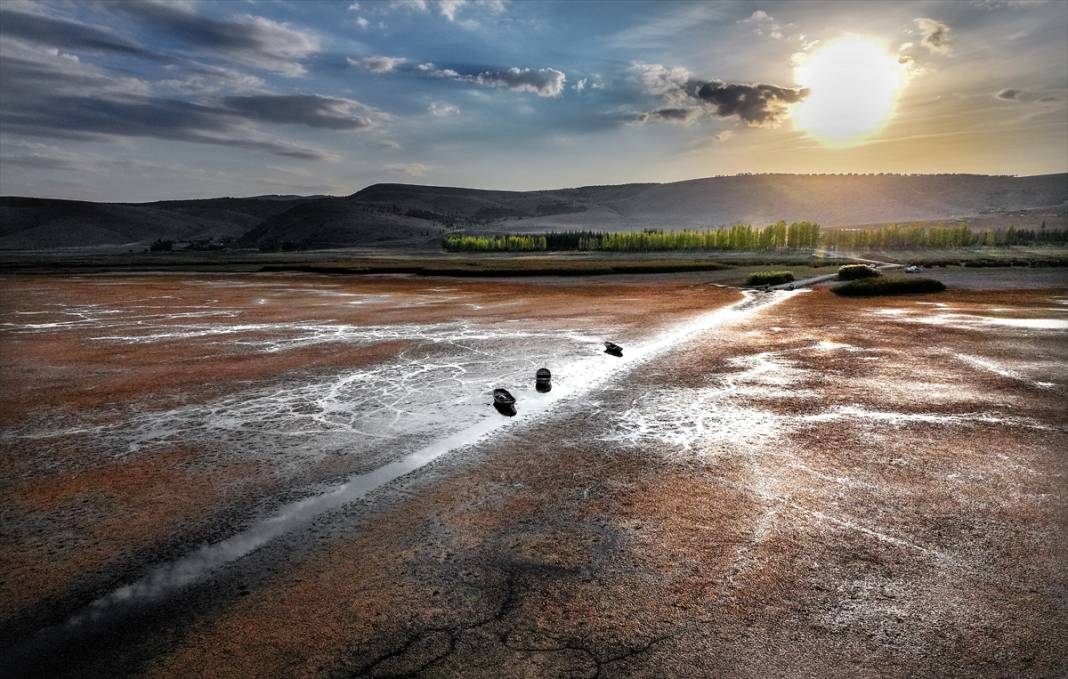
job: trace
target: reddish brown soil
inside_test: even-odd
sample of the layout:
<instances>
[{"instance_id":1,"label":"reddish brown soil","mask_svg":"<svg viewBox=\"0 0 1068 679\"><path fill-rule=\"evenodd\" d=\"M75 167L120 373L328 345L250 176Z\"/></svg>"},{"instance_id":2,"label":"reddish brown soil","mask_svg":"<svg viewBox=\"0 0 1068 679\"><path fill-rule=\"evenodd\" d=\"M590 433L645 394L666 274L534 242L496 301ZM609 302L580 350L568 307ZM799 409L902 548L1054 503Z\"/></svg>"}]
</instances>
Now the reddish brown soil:
<instances>
[{"instance_id":1,"label":"reddish brown soil","mask_svg":"<svg viewBox=\"0 0 1068 679\"><path fill-rule=\"evenodd\" d=\"M241 513L289 490L272 473L272 463L227 462L188 447L147 455L126 455L120 450L87 450L81 438L57 436L44 439L5 439L0 460L0 508L5 524L0 536L0 624L50 610L66 595L82 602L96 590L141 574L159 554L186 551L209 539L219 539L219 524L230 532L246 518ZM157 326L300 322L375 325L463 320L487 324L514 319L552 329L610 324L633 336L738 298L738 292L679 279L654 288L630 282L574 281L505 282L358 277L287 276L166 276L12 277L4 282L0 322L25 324L69 321L61 314L16 315L16 311L52 310L56 305L95 305L129 314L181 313L200 308L237 310L239 317L152 319ZM217 337L183 338L152 343L93 340L102 335L144 333L140 328L101 329L90 326L21 334L0 329L0 427L19 431L28 422L78 426L112 422L133 410L148 411L208 400L264 383L392 360L412 342L393 341L363 346L325 344L269 353L216 343ZM345 296L321 296L317 291L392 296L386 304L347 305ZM321 477L347 472L340 461L325 461L316 472ZM428 288L449 288L453 299L425 302ZM163 309L137 310L137 305L159 305Z\"/></svg>"},{"instance_id":2,"label":"reddish brown soil","mask_svg":"<svg viewBox=\"0 0 1068 679\"><path fill-rule=\"evenodd\" d=\"M809 292L641 368L601 398L606 411L591 417L572 411L444 462L435 469L381 493L356 534L309 554L253 593L187 629L179 647L149 663L150 676L417 676L1060 677L1068 673L1068 483L1068 416L1063 409L1068 353L1063 333L1011 329L961 330L907 323L872 311L926 301L1039 309L1064 290L990 293L965 291L926 297L842 301L826 291ZM802 372L791 390L812 390L816 398L739 396L738 404L784 417L821 414L846 406L863 412L957 416L959 421L878 420L869 417L799 420L770 445L677 452L655 442L630 447L602 442L632 394L684 387L695 391L738 369L729 359L787 350L781 356ZM1052 361L1051 388L981 370L956 358L961 353L993 360ZM814 350L820 340L848 344L859 351ZM969 419L976 413L996 415L1000 420Z\"/></svg>"}]
</instances>

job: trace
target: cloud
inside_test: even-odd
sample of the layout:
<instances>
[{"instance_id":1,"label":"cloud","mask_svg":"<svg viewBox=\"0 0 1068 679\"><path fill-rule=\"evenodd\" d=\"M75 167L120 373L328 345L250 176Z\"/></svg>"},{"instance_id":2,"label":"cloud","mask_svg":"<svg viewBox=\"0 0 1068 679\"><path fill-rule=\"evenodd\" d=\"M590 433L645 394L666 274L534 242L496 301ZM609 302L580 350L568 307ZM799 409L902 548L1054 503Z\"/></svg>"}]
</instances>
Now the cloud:
<instances>
[{"instance_id":1,"label":"cloud","mask_svg":"<svg viewBox=\"0 0 1068 679\"><path fill-rule=\"evenodd\" d=\"M362 8L359 2L353 2L348 6L348 10L353 11L358 11Z\"/></svg>"},{"instance_id":2,"label":"cloud","mask_svg":"<svg viewBox=\"0 0 1068 679\"><path fill-rule=\"evenodd\" d=\"M660 98L667 106L644 115L642 122L653 121L689 122L699 114L738 118L750 126L776 126L786 117L789 105L799 102L808 94L808 89L784 87L769 84L729 83L717 80L703 80L695 78L684 68L668 68L658 64L633 64L632 69L647 93ZM697 111L685 114L681 111Z\"/></svg>"},{"instance_id":3,"label":"cloud","mask_svg":"<svg viewBox=\"0 0 1068 679\"><path fill-rule=\"evenodd\" d=\"M196 48L211 50L230 57L242 63L290 77L302 75L306 72L300 61L319 51L319 38L311 32L299 30L286 23L248 14L238 15L223 19L216 19L196 14L189 5L170 4L154 1L143 0L138 2L115 3L106 6Z\"/></svg>"},{"instance_id":4,"label":"cloud","mask_svg":"<svg viewBox=\"0 0 1068 679\"><path fill-rule=\"evenodd\" d=\"M440 0L439 5L440 14L445 17L450 21L456 21L456 14L463 6L467 4L467 0Z\"/></svg>"},{"instance_id":5,"label":"cloud","mask_svg":"<svg viewBox=\"0 0 1068 679\"><path fill-rule=\"evenodd\" d=\"M318 128L354 130L372 126L384 115L355 101L310 95L286 95L230 96L214 105L151 95L151 89L142 81L127 77L117 77L55 50L4 41L0 43L0 77L6 92L0 99L0 130L4 135L92 141L114 141L125 138L150 138L251 149L294 158L327 160L331 154L261 132L253 122L297 124ZM197 65L217 80L220 75L215 67Z\"/></svg>"},{"instance_id":6,"label":"cloud","mask_svg":"<svg viewBox=\"0 0 1068 679\"><path fill-rule=\"evenodd\" d=\"M383 74L393 72L400 66L407 62L407 58L383 56L367 56L369 57L358 58L348 57L347 61L351 66L372 72L378 74Z\"/></svg>"},{"instance_id":7,"label":"cloud","mask_svg":"<svg viewBox=\"0 0 1068 679\"><path fill-rule=\"evenodd\" d=\"M177 100L132 96L112 99L61 95L43 97L34 101L6 104L0 111L0 125L6 132L31 136L104 141L124 137L144 137L258 150L293 158L322 160L331 157L322 151L265 135L247 125L233 112Z\"/></svg>"},{"instance_id":8,"label":"cloud","mask_svg":"<svg viewBox=\"0 0 1068 679\"><path fill-rule=\"evenodd\" d=\"M572 89L578 92L582 92L588 89L592 90L603 89L604 86L598 75L594 75L589 77L581 79L572 85Z\"/></svg>"},{"instance_id":9,"label":"cloud","mask_svg":"<svg viewBox=\"0 0 1068 679\"><path fill-rule=\"evenodd\" d=\"M801 101L808 93L808 89L798 88L788 88L765 84L734 84L717 81L691 84L695 97L715 109L716 115L723 117L736 116L748 124L756 126L778 123L785 116L786 106Z\"/></svg>"},{"instance_id":10,"label":"cloud","mask_svg":"<svg viewBox=\"0 0 1068 679\"><path fill-rule=\"evenodd\" d=\"M947 25L932 18L915 18L912 23L921 36L921 44L933 53L943 55L950 54L951 35L951 28Z\"/></svg>"},{"instance_id":11,"label":"cloud","mask_svg":"<svg viewBox=\"0 0 1068 679\"><path fill-rule=\"evenodd\" d=\"M438 117L447 117L453 115L459 115L461 111L458 106L444 102L434 102L429 105L428 110L431 115Z\"/></svg>"},{"instance_id":12,"label":"cloud","mask_svg":"<svg viewBox=\"0 0 1068 679\"><path fill-rule=\"evenodd\" d=\"M1061 101L1058 97L1046 95L1039 93L1013 88L1009 88L1001 90L995 94L996 98L1003 101L1020 102L1028 102L1051 103Z\"/></svg>"},{"instance_id":13,"label":"cloud","mask_svg":"<svg viewBox=\"0 0 1068 679\"><path fill-rule=\"evenodd\" d=\"M316 128L339 130L355 130L373 127L386 116L381 112L356 100L313 95L255 95L251 96L232 96L222 99L226 110L240 115L246 119L279 124L296 124Z\"/></svg>"},{"instance_id":14,"label":"cloud","mask_svg":"<svg viewBox=\"0 0 1068 679\"><path fill-rule=\"evenodd\" d=\"M696 108L665 108L647 112L640 113L634 118L634 122L642 123L657 122L663 122L683 124L690 124L702 115L702 109Z\"/></svg>"},{"instance_id":15,"label":"cloud","mask_svg":"<svg viewBox=\"0 0 1068 679\"><path fill-rule=\"evenodd\" d=\"M0 45L0 77L4 90L4 96L0 97L0 106L48 94L60 93L87 94L148 94L152 88L148 83L137 78L114 75L94 66L82 62L77 56L61 52L57 49L3 41Z\"/></svg>"},{"instance_id":16,"label":"cloud","mask_svg":"<svg viewBox=\"0 0 1068 679\"><path fill-rule=\"evenodd\" d=\"M370 22L365 18L359 15L355 20L356 25L362 30L368 30Z\"/></svg>"},{"instance_id":17,"label":"cloud","mask_svg":"<svg viewBox=\"0 0 1068 679\"><path fill-rule=\"evenodd\" d=\"M225 92L231 94L239 92L261 92L266 90L266 83L262 78L233 69L202 64L194 64L172 77L155 82L155 88L190 95L204 95ZM176 68L168 65L168 69Z\"/></svg>"},{"instance_id":18,"label":"cloud","mask_svg":"<svg viewBox=\"0 0 1068 679\"><path fill-rule=\"evenodd\" d=\"M506 4L505 0L392 0L389 4L390 9L402 9L424 13L429 13L432 9L436 9L438 14L451 22L457 22L460 11L469 8L479 8L495 14L500 14L505 10Z\"/></svg>"},{"instance_id":19,"label":"cloud","mask_svg":"<svg viewBox=\"0 0 1068 679\"><path fill-rule=\"evenodd\" d=\"M992 10L1008 8L1022 8L1039 6L1047 4L1048 0L972 0L971 4L981 9Z\"/></svg>"},{"instance_id":20,"label":"cloud","mask_svg":"<svg viewBox=\"0 0 1068 679\"><path fill-rule=\"evenodd\" d=\"M472 74L462 74L452 69L438 67L430 62L417 66L418 71L430 77L448 79L490 87L533 93L540 97L556 97L562 94L567 79L564 73L554 68L542 68L538 69L513 67L499 70L487 70Z\"/></svg>"},{"instance_id":21,"label":"cloud","mask_svg":"<svg viewBox=\"0 0 1068 679\"><path fill-rule=\"evenodd\" d=\"M534 93L541 97L554 97L560 95L566 80L566 76L563 72L553 68L545 68L537 69L512 67L505 70L493 71L486 71L478 74L474 79L478 84Z\"/></svg>"},{"instance_id":22,"label":"cloud","mask_svg":"<svg viewBox=\"0 0 1068 679\"><path fill-rule=\"evenodd\" d=\"M16 38L32 42L49 45L63 49L76 49L112 53L157 61L166 60L161 55L143 48L116 35L105 29L37 14L32 14L6 9L0 9L0 24L3 28L4 37Z\"/></svg>"},{"instance_id":23,"label":"cloud","mask_svg":"<svg viewBox=\"0 0 1068 679\"><path fill-rule=\"evenodd\" d=\"M765 11L758 9L753 12L749 17L738 21L739 24L748 24L753 26L754 33L759 36L765 36L780 40L784 38L783 27L775 21L773 17Z\"/></svg>"},{"instance_id":24,"label":"cloud","mask_svg":"<svg viewBox=\"0 0 1068 679\"><path fill-rule=\"evenodd\" d=\"M427 0L391 0L389 4L391 8L398 9L405 9L422 12L426 12L430 9Z\"/></svg>"},{"instance_id":25,"label":"cloud","mask_svg":"<svg viewBox=\"0 0 1068 679\"><path fill-rule=\"evenodd\" d=\"M392 173L403 174L414 177L418 177L426 175L432 168L425 164L416 162L414 163L398 163L386 165L385 169Z\"/></svg>"}]
</instances>

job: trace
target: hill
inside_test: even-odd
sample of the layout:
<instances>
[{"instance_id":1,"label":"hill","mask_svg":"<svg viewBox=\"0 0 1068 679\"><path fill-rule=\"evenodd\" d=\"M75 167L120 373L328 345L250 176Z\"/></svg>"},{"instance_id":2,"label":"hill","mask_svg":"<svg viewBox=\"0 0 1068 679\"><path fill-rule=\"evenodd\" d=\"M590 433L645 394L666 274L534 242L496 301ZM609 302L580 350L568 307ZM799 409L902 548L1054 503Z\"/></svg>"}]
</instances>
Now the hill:
<instances>
[{"instance_id":1,"label":"hill","mask_svg":"<svg viewBox=\"0 0 1068 679\"><path fill-rule=\"evenodd\" d=\"M263 196L250 198L225 198L133 204L127 203L100 203L37 198L0 197L0 249L42 249L112 245L144 245L162 237L175 240L238 238L266 219L295 205L319 199L315 197Z\"/></svg>"},{"instance_id":2,"label":"hill","mask_svg":"<svg viewBox=\"0 0 1068 679\"><path fill-rule=\"evenodd\" d=\"M289 246L303 248L385 244L401 246L434 242L446 229L460 228L485 231L532 232L573 229L622 230L641 228L697 228L743 222L763 224L779 220L813 220L826 227L897 222L926 222L970 217L989 226L1003 221L1027 228L1049 218L1060 222L1068 211L1068 173L1027 177L972 175L738 175L660 184L651 183L585 187L542 191L506 191L399 184L375 184L346 197L269 196L143 203L101 203L13 197L0 198L0 250L148 243L156 239L233 238L246 247Z\"/></svg>"}]
</instances>

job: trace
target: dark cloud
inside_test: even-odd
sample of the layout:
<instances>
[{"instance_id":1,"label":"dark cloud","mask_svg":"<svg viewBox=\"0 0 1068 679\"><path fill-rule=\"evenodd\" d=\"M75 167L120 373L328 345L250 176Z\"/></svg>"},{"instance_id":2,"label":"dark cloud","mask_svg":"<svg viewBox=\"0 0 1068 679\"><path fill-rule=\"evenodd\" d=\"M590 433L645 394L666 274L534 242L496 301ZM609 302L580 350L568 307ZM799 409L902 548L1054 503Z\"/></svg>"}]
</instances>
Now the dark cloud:
<instances>
[{"instance_id":1,"label":"dark cloud","mask_svg":"<svg viewBox=\"0 0 1068 679\"><path fill-rule=\"evenodd\" d=\"M647 94L658 97L666 106L652 112L639 114L638 121L689 122L702 113L722 117L736 117L751 126L775 126L786 117L789 105L799 102L809 94L806 88L791 88L767 84L729 83L717 80L703 80L695 78L683 68L668 68L658 64L634 64L632 71L642 83Z\"/></svg>"},{"instance_id":2,"label":"dark cloud","mask_svg":"<svg viewBox=\"0 0 1068 679\"><path fill-rule=\"evenodd\" d=\"M0 112L0 129L7 133L50 138L109 139L121 137L144 137L234 147L264 151L278 155L304 159L325 159L327 155L319 150L260 135L244 127L232 113L225 110L177 100L137 97L107 99L84 96L50 96L22 104L6 105Z\"/></svg>"},{"instance_id":3,"label":"dark cloud","mask_svg":"<svg viewBox=\"0 0 1068 679\"><path fill-rule=\"evenodd\" d=\"M996 98L1004 101L1050 103L1061 101L1058 97L1048 95L1044 95L1040 93L1013 88L1003 89L996 93Z\"/></svg>"},{"instance_id":4,"label":"dark cloud","mask_svg":"<svg viewBox=\"0 0 1068 679\"><path fill-rule=\"evenodd\" d=\"M255 95L251 96L234 96L223 98L226 108L250 119L271 123L298 124L312 127L339 130L355 130L374 126L383 114L355 100L311 95Z\"/></svg>"},{"instance_id":5,"label":"dark cloud","mask_svg":"<svg viewBox=\"0 0 1068 679\"><path fill-rule=\"evenodd\" d=\"M6 103L31 99L35 96L59 93L117 93L144 94L150 90L148 83L136 78L115 75L82 62L76 57L59 53L46 47L20 45L4 42L0 47L0 90L5 94L0 99L0 107Z\"/></svg>"},{"instance_id":6,"label":"dark cloud","mask_svg":"<svg viewBox=\"0 0 1068 679\"><path fill-rule=\"evenodd\" d=\"M541 97L556 97L562 94L566 80L566 73L554 68L523 68L513 67L505 69L482 70L478 72L465 74L450 68L441 68L431 63L419 64L416 70L427 76L471 83L478 85L533 93Z\"/></svg>"},{"instance_id":7,"label":"dark cloud","mask_svg":"<svg viewBox=\"0 0 1068 679\"><path fill-rule=\"evenodd\" d=\"M714 108L716 115L723 117L736 116L748 124L756 126L778 123L785 115L785 110L788 105L798 102L809 94L806 88L789 88L763 84L731 84L718 81L702 82L695 82L688 84L688 90L692 92L695 98Z\"/></svg>"},{"instance_id":8,"label":"dark cloud","mask_svg":"<svg viewBox=\"0 0 1068 679\"><path fill-rule=\"evenodd\" d=\"M692 122L701 115L702 111L700 108L665 108L641 113L636 116L634 120L641 123L652 122L669 122L686 124Z\"/></svg>"},{"instance_id":9,"label":"dark cloud","mask_svg":"<svg viewBox=\"0 0 1068 679\"><path fill-rule=\"evenodd\" d=\"M109 52L156 61L162 61L166 59L158 54L118 37L103 29L60 19L6 9L0 9L0 26L5 36L48 45L62 49L76 49Z\"/></svg>"},{"instance_id":10,"label":"dark cloud","mask_svg":"<svg viewBox=\"0 0 1068 679\"><path fill-rule=\"evenodd\" d=\"M223 53L243 63L290 76L302 75L305 68L298 62L320 50L318 38L310 32L298 30L287 24L248 14L234 16L223 20L204 16L178 5L146 0L116 3L109 7L191 46Z\"/></svg>"},{"instance_id":11,"label":"dark cloud","mask_svg":"<svg viewBox=\"0 0 1068 679\"><path fill-rule=\"evenodd\" d=\"M11 167L20 167L30 169L61 170L68 171L78 169L78 167L66 158L35 155L9 156L5 155L0 160L0 164Z\"/></svg>"},{"instance_id":12,"label":"dark cloud","mask_svg":"<svg viewBox=\"0 0 1068 679\"><path fill-rule=\"evenodd\" d=\"M327 159L330 154L259 131L257 123L296 125L329 130L357 130L373 127L389 116L356 100L310 94L294 95L231 95L220 98L209 97L196 101L158 96L145 82L132 78L120 77L44 47L4 43L0 65L0 88L15 95L0 97L0 130L5 134L76 140L112 140L122 138L151 138L252 149L283 156L307 159ZM215 67L202 67L214 74Z\"/></svg>"}]
</instances>

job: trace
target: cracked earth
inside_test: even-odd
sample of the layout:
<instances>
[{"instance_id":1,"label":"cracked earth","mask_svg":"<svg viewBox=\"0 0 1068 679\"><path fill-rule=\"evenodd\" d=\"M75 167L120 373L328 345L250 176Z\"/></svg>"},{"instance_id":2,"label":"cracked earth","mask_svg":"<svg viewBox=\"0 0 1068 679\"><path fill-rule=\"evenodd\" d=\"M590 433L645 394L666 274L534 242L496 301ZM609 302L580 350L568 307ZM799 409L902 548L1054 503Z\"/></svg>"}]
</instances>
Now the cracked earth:
<instances>
[{"instance_id":1,"label":"cracked earth","mask_svg":"<svg viewBox=\"0 0 1068 679\"><path fill-rule=\"evenodd\" d=\"M334 278L296 275L8 277L0 313L0 443L3 447L0 652L17 674L59 676L682 676L1059 677L1068 672L1068 505L1064 450L1068 450L1068 287L1035 286L877 299L839 299L826 290L762 295L709 285L698 275L497 282L395 277ZM502 418L489 405L489 391L504 385L518 397L518 417ZM542 365L553 369L553 392L537 394L532 374ZM624 345L623 360L601 353L605 338Z\"/></svg>"}]
</instances>

